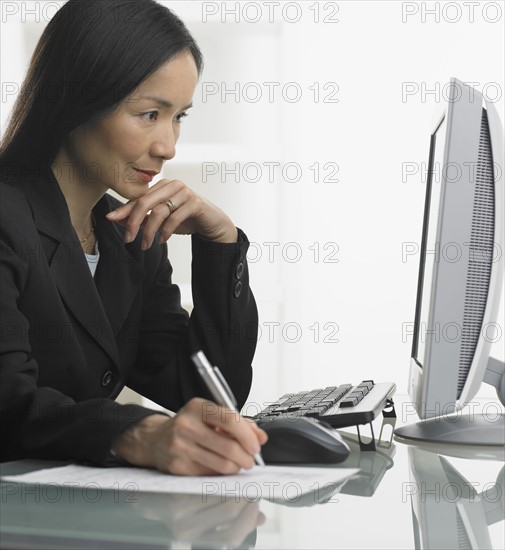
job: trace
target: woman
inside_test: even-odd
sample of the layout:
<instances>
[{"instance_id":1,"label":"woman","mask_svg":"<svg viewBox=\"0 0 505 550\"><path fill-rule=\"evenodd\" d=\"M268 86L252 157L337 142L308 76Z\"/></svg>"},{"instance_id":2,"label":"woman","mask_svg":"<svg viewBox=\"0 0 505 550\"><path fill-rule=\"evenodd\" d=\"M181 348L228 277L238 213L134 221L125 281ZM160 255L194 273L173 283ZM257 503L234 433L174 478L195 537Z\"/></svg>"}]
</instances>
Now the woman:
<instances>
[{"instance_id":1,"label":"woman","mask_svg":"<svg viewBox=\"0 0 505 550\"><path fill-rule=\"evenodd\" d=\"M1 452L2 461L30 457L86 460L103 466L120 460L177 474L197 475L234 472L251 466L267 435L254 424L197 396L208 396L188 357L200 348L219 365L242 407L248 394L256 339L251 337L251 327L257 327L257 309L249 287L246 257L248 240L227 215L177 180L162 180L149 188L151 180L174 155L182 118L187 114L202 66L201 51L181 21L167 9L151 0L69 0L48 24L37 47L1 146L1 303L2 325L0 358ZM194 310L190 318L181 307L179 290L172 282L165 241L174 233L192 234L192 279ZM119 405L113 400L125 385L178 413L174 419L137 405ZM129 201L123 205L105 192L111 188Z\"/></svg>"}]
</instances>

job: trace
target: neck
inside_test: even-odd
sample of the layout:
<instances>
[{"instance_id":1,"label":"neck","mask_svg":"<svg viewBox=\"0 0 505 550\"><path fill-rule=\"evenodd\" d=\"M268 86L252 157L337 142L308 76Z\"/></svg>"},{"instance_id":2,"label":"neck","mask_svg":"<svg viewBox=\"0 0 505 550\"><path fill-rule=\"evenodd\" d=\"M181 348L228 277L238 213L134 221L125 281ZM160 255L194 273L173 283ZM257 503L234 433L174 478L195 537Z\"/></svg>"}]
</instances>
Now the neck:
<instances>
[{"instance_id":1,"label":"neck","mask_svg":"<svg viewBox=\"0 0 505 550\"><path fill-rule=\"evenodd\" d=\"M51 165L53 173L59 185L67 203L72 224L81 240L89 234L91 226L91 213L93 208L100 199L105 194L106 190L99 182L84 181L81 166L78 162L73 161L62 147Z\"/></svg>"}]
</instances>

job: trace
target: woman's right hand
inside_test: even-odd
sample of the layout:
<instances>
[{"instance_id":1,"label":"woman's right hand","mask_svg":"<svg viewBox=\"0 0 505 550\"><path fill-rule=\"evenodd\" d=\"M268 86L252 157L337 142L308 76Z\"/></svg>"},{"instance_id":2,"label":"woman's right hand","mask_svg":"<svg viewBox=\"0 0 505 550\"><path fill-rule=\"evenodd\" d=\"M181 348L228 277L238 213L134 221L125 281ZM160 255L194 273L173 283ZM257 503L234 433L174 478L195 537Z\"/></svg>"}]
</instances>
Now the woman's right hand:
<instances>
[{"instance_id":1,"label":"woman's right hand","mask_svg":"<svg viewBox=\"0 0 505 550\"><path fill-rule=\"evenodd\" d=\"M112 448L116 455L134 465L155 468L166 473L182 475L201 475L236 474L241 468L250 469L254 464L253 455L259 452L261 447L267 440L267 434L254 423L240 416L240 414L201 398L193 398L172 418L157 414L150 415L129 428L114 441Z\"/></svg>"}]
</instances>

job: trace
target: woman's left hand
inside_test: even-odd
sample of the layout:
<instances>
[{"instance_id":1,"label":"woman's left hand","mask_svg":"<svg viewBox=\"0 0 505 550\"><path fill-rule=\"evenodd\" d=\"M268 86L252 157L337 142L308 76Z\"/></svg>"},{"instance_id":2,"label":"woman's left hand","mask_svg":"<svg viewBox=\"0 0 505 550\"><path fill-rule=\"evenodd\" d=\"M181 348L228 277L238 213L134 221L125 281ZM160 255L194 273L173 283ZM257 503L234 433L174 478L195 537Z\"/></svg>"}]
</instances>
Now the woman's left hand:
<instances>
[{"instance_id":1,"label":"woman's left hand","mask_svg":"<svg viewBox=\"0 0 505 550\"><path fill-rule=\"evenodd\" d=\"M237 242L238 234L236 227L228 216L217 207L197 194L181 181L163 179L156 183L139 199L132 200L106 215L108 219L126 227L124 243L132 242L136 237L141 226L143 226L143 233L142 250L150 247L154 240L156 231L160 231L159 243L165 242L174 234L190 234L197 233L208 239L218 242L227 243Z\"/></svg>"}]
</instances>

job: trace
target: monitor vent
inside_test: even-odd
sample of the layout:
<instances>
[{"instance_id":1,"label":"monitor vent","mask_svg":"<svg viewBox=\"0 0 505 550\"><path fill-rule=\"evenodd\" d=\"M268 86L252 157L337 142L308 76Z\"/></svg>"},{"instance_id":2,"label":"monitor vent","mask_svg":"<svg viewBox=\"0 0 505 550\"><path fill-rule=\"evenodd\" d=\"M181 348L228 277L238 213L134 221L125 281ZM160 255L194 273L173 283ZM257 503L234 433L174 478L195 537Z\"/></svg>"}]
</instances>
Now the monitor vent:
<instances>
[{"instance_id":1,"label":"monitor vent","mask_svg":"<svg viewBox=\"0 0 505 550\"><path fill-rule=\"evenodd\" d=\"M462 329L461 333L462 343L459 365L458 384L458 398L460 397L470 369L481 330L487 299L494 249L494 206L495 202L494 189L493 161L487 116L487 112L483 109L481 124L477 167L475 173L475 191L469 253L469 258Z\"/></svg>"},{"instance_id":2,"label":"monitor vent","mask_svg":"<svg viewBox=\"0 0 505 550\"><path fill-rule=\"evenodd\" d=\"M457 539L458 547L457 545L458 550L471 550L472 546L471 542L469 539L465 526L458 508L456 508L456 523Z\"/></svg>"}]
</instances>

